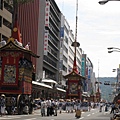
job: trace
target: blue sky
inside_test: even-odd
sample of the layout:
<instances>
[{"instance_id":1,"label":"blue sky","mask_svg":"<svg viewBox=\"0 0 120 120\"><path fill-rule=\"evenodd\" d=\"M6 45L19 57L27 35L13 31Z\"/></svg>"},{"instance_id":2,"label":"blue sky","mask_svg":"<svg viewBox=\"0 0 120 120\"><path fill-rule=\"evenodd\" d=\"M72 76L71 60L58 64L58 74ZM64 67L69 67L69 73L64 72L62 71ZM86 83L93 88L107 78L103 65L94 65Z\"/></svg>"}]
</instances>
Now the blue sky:
<instances>
[{"instance_id":1,"label":"blue sky","mask_svg":"<svg viewBox=\"0 0 120 120\"><path fill-rule=\"evenodd\" d=\"M92 62L94 66L94 71L96 75L97 78L98 76L98 60L99 62L99 77L116 77L117 73L117 72L112 73L112 69L115 69L119 67L120 61L120 53L118 52L114 52L110 54L108 52L107 48L110 47L115 47L120 48L120 1L111 1L107 3L104 5L100 5L98 4L98 0L78 0L78 34L77 41L80 42L80 46L83 50L85 54L89 57ZM67 20L71 28L71 31L72 29L74 34L75 32L75 21L76 11L75 13L76 7L76 0L55 0L61 11L63 13Z\"/></svg>"}]
</instances>

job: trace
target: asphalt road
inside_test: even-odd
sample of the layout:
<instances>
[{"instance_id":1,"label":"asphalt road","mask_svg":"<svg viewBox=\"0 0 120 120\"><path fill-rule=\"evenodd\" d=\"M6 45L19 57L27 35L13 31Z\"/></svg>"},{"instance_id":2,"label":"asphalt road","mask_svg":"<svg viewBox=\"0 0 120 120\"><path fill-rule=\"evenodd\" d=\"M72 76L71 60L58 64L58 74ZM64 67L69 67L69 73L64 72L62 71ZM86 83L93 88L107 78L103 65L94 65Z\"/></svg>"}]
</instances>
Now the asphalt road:
<instances>
[{"instance_id":1,"label":"asphalt road","mask_svg":"<svg viewBox=\"0 0 120 120\"><path fill-rule=\"evenodd\" d=\"M40 110L36 110L32 115L7 115L0 117L0 120L76 120L75 115L75 113L65 113L65 112L61 114L57 113L59 114L57 116L53 116L47 117L48 116L42 117L40 114ZM78 119L81 120L110 120L110 117L112 117L112 113L111 115L109 111L107 112L101 111L103 112L99 112L99 109L93 109L89 112L82 112L82 114L81 118Z\"/></svg>"}]
</instances>

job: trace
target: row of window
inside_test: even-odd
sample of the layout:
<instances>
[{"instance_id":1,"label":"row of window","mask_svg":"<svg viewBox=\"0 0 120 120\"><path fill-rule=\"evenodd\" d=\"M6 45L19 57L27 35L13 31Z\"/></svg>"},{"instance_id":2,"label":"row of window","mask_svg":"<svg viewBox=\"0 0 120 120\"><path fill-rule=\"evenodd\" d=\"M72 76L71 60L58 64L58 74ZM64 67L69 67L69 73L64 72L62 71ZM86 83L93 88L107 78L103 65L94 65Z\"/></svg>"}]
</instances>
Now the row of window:
<instances>
[{"instance_id":1,"label":"row of window","mask_svg":"<svg viewBox=\"0 0 120 120\"><path fill-rule=\"evenodd\" d=\"M55 26L54 28L53 26L50 22L49 25L49 27L52 32L53 30L53 33L57 36L58 36L58 32L55 30Z\"/></svg>"},{"instance_id":2,"label":"row of window","mask_svg":"<svg viewBox=\"0 0 120 120\"><path fill-rule=\"evenodd\" d=\"M67 72L67 68L63 65L63 71Z\"/></svg>"},{"instance_id":3,"label":"row of window","mask_svg":"<svg viewBox=\"0 0 120 120\"><path fill-rule=\"evenodd\" d=\"M54 5L55 4L51 2L54 0L50 0L51 7L50 5L51 8L50 9L54 11L51 11L57 15L55 15L58 19L59 20L60 20L60 16L59 18L60 14L59 12ZM59 8L58 7L58 9L59 9Z\"/></svg>"},{"instance_id":4,"label":"row of window","mask_svg":"<svg viewBox=\"0 0 120 120\"><path fill-rule=\"evenodd\" d=\"M64 44L63 46L63 50L68 54L68 50Z\"/></svg>"},{"instance_id":5,"label":"row of window","mask_svg":"<svg viewBox=\"0 0 120 120\"><path fill-rule=\"evenodd\" d=\"M58 47L58 45L55 39L49 34L48 37L50 41L52 41L55 46Z\"/></svg>"},{"instance_id":6,"label":"row of window","mask_svg":"<svg viewBox=\"0 0 120 120\"><path fill-rule=\"evenodd\" d=\"M57 66L57 64L47 56L44 55L44 60L56 68Z\"/></svg>"},{"instance_id":7,"label":"row of window","mask_svg":"<svg viewBox=\"0 0 120 120\"><path fill-rule=\"evenodd\" d=\"M67 58L63 55L63 60L67 63L68 62Z\"/></svg>"},{"instance_id":8,"label":"row of window","mask_svg":"<svg viewBox=\"0 0 120 120\"><path fill-rule=\"evenodd\" d=\"M13 7L4 1L4 8L10 12L11 14L13 10ZM3 0L1 0L1 1L2 1Z\"/></svg>"},{"instance_id":9,"label":"row of window","mask_svg":"<svg viewBox=\"0 0 120 120\"><path fill-rule=\"evenodd\" d=\"M48 51L52 54L57 58L57 52L54 50L49 46L48 47Z\"/></svg>"},{"instance_id":10,"label":"row of window","mask_svg":"<svg viewBox=\"0 0 120 120\"><path fill-rule=\"evenodd\" d=\"M57 26L59 26L58 23L54 17L54 16L51 12L50 14L51 18L52 18L56 25Z\"/></svg>"}]
</instances>

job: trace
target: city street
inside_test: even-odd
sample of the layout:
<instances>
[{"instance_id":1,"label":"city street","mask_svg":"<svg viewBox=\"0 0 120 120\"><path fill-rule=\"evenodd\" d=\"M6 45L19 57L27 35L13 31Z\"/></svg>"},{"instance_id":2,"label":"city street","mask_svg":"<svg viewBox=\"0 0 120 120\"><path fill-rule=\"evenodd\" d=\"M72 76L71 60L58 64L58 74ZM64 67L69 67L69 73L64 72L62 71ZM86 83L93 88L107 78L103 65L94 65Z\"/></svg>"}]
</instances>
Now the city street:
<instances>
[{"instance_id":1,"label":"city street","mask_svg":"<svg viewBox=\"0 0 120 120\"><path fill-rule=\"evenodd\" d=\"M75 115L75 113L65 113L65 112L61 114L58 113L58 116L54 116L46 117L48 116L42 117L41 118L40 112L41 111L37 110L31 115L8 115L1 117L0 116L0 120L76 120ZM110 120L110 117L112 117L112 114L110 114L110 111L106 112L102 111L104 112L99 112L99 109L91 109L91 111L89 112L82 112L82 114L81 118L78 119L81 120Z\"/></svg>"}]
</instances>

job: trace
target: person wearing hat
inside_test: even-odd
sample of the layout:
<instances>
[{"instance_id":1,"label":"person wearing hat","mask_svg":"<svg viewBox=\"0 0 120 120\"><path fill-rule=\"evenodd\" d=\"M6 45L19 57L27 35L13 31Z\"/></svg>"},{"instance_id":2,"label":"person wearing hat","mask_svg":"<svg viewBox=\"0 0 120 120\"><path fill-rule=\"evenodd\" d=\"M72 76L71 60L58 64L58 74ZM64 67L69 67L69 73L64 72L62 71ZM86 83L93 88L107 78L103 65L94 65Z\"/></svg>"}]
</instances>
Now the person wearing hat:
<instances>
[{"instance_id":1,"label":"person wearing hat","mask_svg":"<svg viewBox=\"0 0 120 120\"><path fill-rule=\"evenodd\" d=\"M1 106L0 104L1 108L1 116L5 114L5 95L3 93L1 96Z\"/></svg>"}]
</instances>

